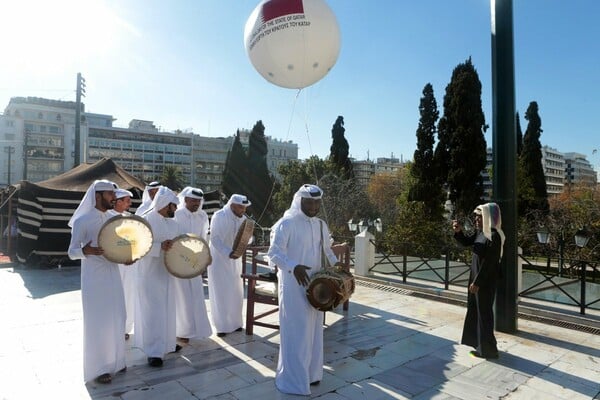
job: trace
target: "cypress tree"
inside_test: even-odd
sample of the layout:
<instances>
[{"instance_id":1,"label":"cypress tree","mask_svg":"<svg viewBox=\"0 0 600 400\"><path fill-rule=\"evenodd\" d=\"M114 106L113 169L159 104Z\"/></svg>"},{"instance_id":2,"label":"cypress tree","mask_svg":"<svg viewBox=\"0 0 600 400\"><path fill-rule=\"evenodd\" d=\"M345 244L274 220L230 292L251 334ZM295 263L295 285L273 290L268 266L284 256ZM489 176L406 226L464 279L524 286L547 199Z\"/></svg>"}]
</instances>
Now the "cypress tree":
<instances>
[{"instance_id":1,"label":"cypress tree","mask_svg":"<svg viewBox=\"0 0 600 400\"><path fill-rule=\"evenodd\" d=\"M432 85L429 83L425 85L419 106L420 118L416 133L417 139L417 148L414 153L414 158L412 167L410 171L413 178L413 183L409 190L408 200L413 201L420 201L424 202L428 211L436 214L441 210L442 200L443 197L437 169L434 162L434 147L435 135L437 131L436 126L439 115Z\"/></svg>"},{"instance_id":2,"label":"cypress tree","mask_svg":"<svg viewBox=\"0 0 600 400\"><path fill-rule=\"evenodd\" d=\"M530 185L533 194L533 198L520 196L520 208L519 210L522 215L528 215L533 211L540 211L544 213L548 212L549 208L547 191L545 177L542 162L542 156L540 138L543 131L541 127L541 119L538 112L538 106L537 102L531 101L525 114L525 118L528 122L527 128L523 137L523 145L521 154L519 160L522 171L525 178L524 183ZM528 188L523 188L524 192Z\"/></svg>"},{"instance_id":3,"label":"cypress tree","mask_svg":"<svg viewBox=\"0 0 600 400\"><path fill-rule=\"evenodd\" d=\"M344 135L345 132L343 116L338 116L332 128L332 144L330 148L330 160L345 179L349 179L354 177L353 169L351 161L349 159L349 145Z\"/></svg>"},{"instance_id":4,"label":"cypress tree","mask_svg":"<svg viewBox=\"0 0 600 400\"><path fill-rule=\"evenodd\" d=\"M520 121L519 113L517 111L516 114L516 131L517 139L516 137L517 145L517 156L521 156L520 155L522 151L523 141L523 135L521 126Z\"/></svg>"},{"instance_id":5,"label":"cypress tree","mask_svg":"<svg viewBox=\"0 0 600 400\"><path fill-rule=\"evenodd\" d=\"M247 156L242 144L241 144L239 130L234 139L231 150L228 153L223 175L222 189L225 195L230 196L235 193L245 194L247 189L245 183L248 175L247 168Z\"/></svg>"},{"instance_id":6,"label":"cypress tree","mask_svg":"<svg viewBox=\"0 0 600 400\"><path fill-rule=\"evenodd\" d=\"M470 58L464 63L460 64L454 69L450 83L446 86L446 93L444 97L444 114L438 125L438 143L435 153L435 159L441 175L441 181L445 181L449 190L450 198L455 204L457 211L464 214L469 214L480 201L483 194L483 180L481 174L486 165L486 145L484 133L487 128L481 104L481 82Z\"/></svg>"},{"instance_id":7,"label":"cypress tree","mask_svg":"<svg viewBox=\"0 0 600 400\"><path fill-rule=\"evenodd\" d=\"M260 119L253 127L249 137L249 144L247 169L248 173L246 184L247 190L246 194L252 201L251 211L259 224L264 225L270 223L270 208L269 201L273 187L274 180L271 176L268 169L267 162L268 147L264 132L265 132L265 127Z\"/></svg>"}]
</instances>

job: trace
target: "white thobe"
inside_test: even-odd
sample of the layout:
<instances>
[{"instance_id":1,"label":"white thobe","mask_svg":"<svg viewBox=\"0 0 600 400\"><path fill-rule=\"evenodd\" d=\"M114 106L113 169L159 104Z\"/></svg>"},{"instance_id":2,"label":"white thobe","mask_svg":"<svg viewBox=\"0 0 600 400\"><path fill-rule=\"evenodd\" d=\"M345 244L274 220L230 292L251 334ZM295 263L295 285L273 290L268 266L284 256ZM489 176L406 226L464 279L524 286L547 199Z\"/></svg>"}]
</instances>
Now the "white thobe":
<instances>
[{"instance_id":1,"label":"white thobe","mask_svg":"<svg viewBox=\"0 0 600 400\"><path fill-rule=\"evenodd\" d=\"M153 241L152 246L148 254L138 261L138 300L135 319L136 325L135 338L136 346L141 348L146 353L147 357L154 357L163 358L165 354L174 351L176 343L175 320L176 311L175 300L175 291L174 287L175 277L168 272L164 264L164 252L161 248L161 243L166 240L173 240L178 234L178 227L173 218L165 218L154 210L144 216L150 225L153 235Z\"/></svg>"},{"instance_id":2,"label":"white thobe","mask_svg":"<svg viewBox=\"0 0 600 400\"><path fill-rule=\"evenodd\" d=\"M242 261L241 257L234 260L229 257L237 233L246 216L238 217L227 206L213 214L210 227L210 249L213 263L208 267L208 275L209 295L212 321L217 332L229 333L243 326L243 296Z\"/></svg>"},{"instance_id":3,"label":"white thobe","mask_svg":"<svg viewBox=\"0 0 600 400\"><path fill-rule=\"evenodd\" d=\"M177 337L186 338L204 338L208 337L212 334L212 330L208 316L205 301L203 281L202 275L189 279L185 279L175 278L176 314L176 331ZM209 226L208 217L205 211L199 210L193 213L184 207L178 209L175 213L175 220L179 228L180 234L194 234L206 240Z\"/></svg>"},{"instance_id":4,"label":"white thobe","mask_svg":"<svg viewBox=\"0 0 600 400\"><path fill-rule=\"evenodd\" d=\"M137 278L136 274L137 268L137 262L130 265L118 264L124 292L126 312L125 333L132 333L134 327L135 305L137 300L136 295ZM112 216L122 215L126 216L132 214L126 211L121 214L111 209Z\"/></svg>"},{"instance_id":5,"label":"white thobe","mask_svg":"<svg viewBox=\"0 0 600 400\"><path fill-rule=\"evenodd\" d=\"M285 393L310 395L310 382L321 381L323 373L323 313L315 309L308 301L306 295L306 288L298 284L293 272L296 265L304 265L312 268L306 272L311 276L322 268L322 247L331 264L335 264L337 260L329 245L329 231L326 224L318 218L310 218L303 214L284 218L274 227L273 238L268 254L270 259L278 268L280 340L280 348L275 382L278 389Z\"/></svg>"},{"instance_id":6,"label":"white thobe","mask_svg":"<svg viewBox=\"0 0 600 400\"><path fill-rule=\"evenodd\" d=\"M81 293L83 313L83 346L84 381L88 382L105 373L113 374L125 367L125 342L123 337L125 328L125 307L123 289L117 264L109 261L102 256L84 255L82 248L91 240L91 246L98 247L97 240L99 231L102 226L112 215L95 209L73 221L72 236L68 251L70 259L81 259Z\"/></svg>"}]
</instances>

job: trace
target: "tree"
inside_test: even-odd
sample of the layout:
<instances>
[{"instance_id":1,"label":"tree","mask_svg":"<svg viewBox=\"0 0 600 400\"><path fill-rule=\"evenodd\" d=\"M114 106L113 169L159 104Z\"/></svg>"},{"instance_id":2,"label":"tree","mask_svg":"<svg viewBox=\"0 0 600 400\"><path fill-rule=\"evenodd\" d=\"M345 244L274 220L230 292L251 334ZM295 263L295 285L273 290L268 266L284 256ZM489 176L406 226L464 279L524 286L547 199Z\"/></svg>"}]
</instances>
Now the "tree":
<instances>
[{"instance_id":1,"label":"tree","mask_svg":"<svg viewBox=\"0 0 600 400\"><path fill-rule=\"evenodd\" d=\"M278 170L281 177L281 184L277 191L273 196L274 210L277 216L283 215L283 212L289 208L294 194L303 184L318 184L322 177L327 174L332 172L332 168L330 163L321 159L317 156L313 156L305 160L294 160L286 164L281 165Z\"/></svg>"},{"instance_id":2,"label":"tree","mask_svg":"<svg viewBox=\"0 0 600 400\"><path fill-rule=\"evenodd\" d=\"M522 151L523 141L523 135L521 127L519 114L520 113L516 112L516 132L517 138L516 136L517 146L517 156L521 156L520 155Z\"/></svg>"},{"instance_id":3,"label":"tree","mask_svg":"<svg viewBox=\"0 0 600 400\"><path fill-rule=\"evenodd\" d=\"M262 225L269 225L274 222L272 215L272 208L270 201L273 190L274 178L270 175L267 164L267 157L268 151L266 139L264 134L265 128L261 120L258 120L254 126L249 137L249 145L247 167L246 194L252 201L252 205L250 209L258 223Z\"/></svg>"},{"instance_id":4,"label":"tree","mask_svg":"<svg viewBox=\"0 0 600 400\"><path fill-rule=\"evenodd\" d=\"M417 148L414 153L414 158L411 170L410 168L413 184L409 190L408 201L420 201L424 202L426 209L430 211L432 215L441 215L441 211L443 200L443 195L440 183L439 174L434 162L434 144L436 131L436 125L439 115L432 85L429 83L425 85L419 107L420 119L416 133L417 139Z\"/></svg>"},{"instance_id":5,"label":"tree","mask_svg":"<svg viewBox=\"0 0 600 400\"><path fill-rule=\"evenodd\" d=\"M549 208L547 191L544 172L542 164L542 156L540 138L542 132L541 125L541 119L538 112L538 102L532 101L529 105L524 118L529 122L523 138L523 146L521 154L519 158L519 166L523 175L520 183L518 196L519 200L518 208L521 215L526 215L535 210L543 212L547 212ZM526 194L531 192L532 189L533 197Z\"/></svg>"},{"instance_id":6,"label":"tree","mask_svg":"<svg viewBox=\"0 0 600 400\"><path fill-rule=\"evenodd\" d=\"M447 184L450 197L459 213L469 214L480 201L483 194L483 180L481 174L486 165L486 142L483 134L487 128L481 104L481 83L470 58L464 63L459 65L454 69L451 80L446 89L446 93L444 97L444 114L438 125L438 143L434 155L436 165L442 175L441 181Z\"/></svg>"},{"instance_id":7,"label":"tree","mask_svg":"<svg viewBox=\"0 0 600 400\"><path fill-rule=\"evenodd\" d=\"M338 116L332 128L332 144L330 148L330 159L333 164L345 179L350 179L354 177L352 164L348 157L349 155L349 145L344 135L345 132L343 116Z\"/></svg>"},{"instance_id":8,"label":"tree","mask_svg":"<svg viewBox=\"0 0 600 400\"><path fill-rule=\"evenodd\" d=\"M184 177L180 167L173 165L165 165L159 180L160 184L169 188L175 191L178 191L182 189L184 185Z\"/></svg>"},{"instance_id":9,"label":"tree","mask_svg":"<svg viewBox=\"0 0 600 400\"><path fill-rule=\"evenodd\" d=\"M239 131L236 134L232 147L227 156L223 176L222 189L226 196L230 196L235 193L245 194L247 190L245 183L248 175L247 172L247 158L246 153L241 143Z\"/></svg>"}]
</instances>

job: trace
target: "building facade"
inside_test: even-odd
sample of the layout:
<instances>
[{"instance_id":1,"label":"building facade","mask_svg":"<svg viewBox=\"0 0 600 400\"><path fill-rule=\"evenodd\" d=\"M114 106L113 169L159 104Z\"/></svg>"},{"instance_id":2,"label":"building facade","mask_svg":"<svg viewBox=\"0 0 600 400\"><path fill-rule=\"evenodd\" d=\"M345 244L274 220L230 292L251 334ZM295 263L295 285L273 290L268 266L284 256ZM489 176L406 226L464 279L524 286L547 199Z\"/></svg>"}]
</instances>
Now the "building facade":
<instances>
[{"instance_id":1,"label":"building facade","mask_svg":"<svg viewBox=\"0 0 600 400\"><path fill-rule=\"evenodd\" d=\"M53 100L34 97L12 97L0 119L0 143L4 148L1 154L0 183L4 186L25 179L35 182L45 180L61 174L73 167L74 159L75 117L76 102ZM87 125L84 119L81 124L82 137L87 134Z\"/></svg>"},{"instance_id":2,"label":"building facade","mask_svg":"<svg viewBox=\"0 0 600 400\"><path fill-rule=\"evenodd\" d=\"M387 158L378 158L374 161L369 159L365 160L357 160L351 159L354 175L358 184L363 188L367 187L372 176L379 173L395 173L404 167L404 163L399 160L400 159L393 157Z\"/></svg>"},{"instance_id":3,"label":"building facade","mask_svg":"<svg viewBox=\"0 0 600 400\"><path fill-rule=\"evenodd\" d=\"M154 180L162 174L165 166L172 165L181 168L185 183L210 191L220 188L228 152L231 148L234 137L204 137L188 132L165 132L158 129L152 121L133 119L126 128L113 126L115 119L112 115L82 112L80 127L80 152L82 162L93 163L105 157L112 159L129 173L147 182ZM73 168L75 152L75 119L76 103L32 97L16 97L11 99L0 118L0 159L0 187L24 180L39 182L61 174ZM283 141L266 136L268 149L267 164L271 173L279 179L277 170L280 165L298 159L298 145L290 141ZM248 146L249 130L243 130L240 135L243 145Z\"/></svg>"},{"instance_id":4,"label":"building facade","mask_svg":"<svg viewBox=\"0 0 600 400\"><path fill-rule=\"evenodd\" d=\"M565 161L564 154L555 149L548 146L542 146L542 163L546 184L547 194L550 196L562 193L564 187L565 177Z\"/></svg>"},{"instance_id":5,"label":"building facade","mask_svg":"<svg viewBox=\"0 0 600 400\"><path fill-rule=\"evenodd\" d=\"M565 178L565 184L569 186L574 185L579 185L592 186L597 184L597 175L590 163L583 154L572 152L564 153L565 167L564 172L565 170L564 180Z\"/></svg>"}]
</instances>

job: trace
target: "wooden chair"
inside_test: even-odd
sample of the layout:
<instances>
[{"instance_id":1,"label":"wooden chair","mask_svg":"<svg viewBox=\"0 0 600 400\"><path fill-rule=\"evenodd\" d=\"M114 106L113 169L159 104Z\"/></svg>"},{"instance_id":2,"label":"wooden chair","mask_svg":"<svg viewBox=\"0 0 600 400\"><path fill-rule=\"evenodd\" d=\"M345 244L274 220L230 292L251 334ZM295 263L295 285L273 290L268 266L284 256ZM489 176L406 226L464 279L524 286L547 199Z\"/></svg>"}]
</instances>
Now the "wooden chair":
<instances>
[{"instance_id":1,"label":"wooden chair","mask_svg":"<svg viewBox=\"0 0 600 400\"><path fill-rule=\"evenodd\" d=\"M250 256L251 264L250 272L242 274L242 278L247 280L247 298L246 321L246 335L252 335L254 325L278 330L280 325L260 320L279 311L278 302L278 284L276 276L276 271L265 274L259 274L258 271L259 266L267 266L268 264L265 254L268 250L268 246L250 246L243 256L243 265L246 266ZM342 264L344 269L349 272L350 266L350 247L344 243L332 246L332 250ZM256 303L271 305L273 307L259 314L255 314ZM347 312L349 305L349 300L343 304L343 310Z\"/></svg>"}]
</instances>

